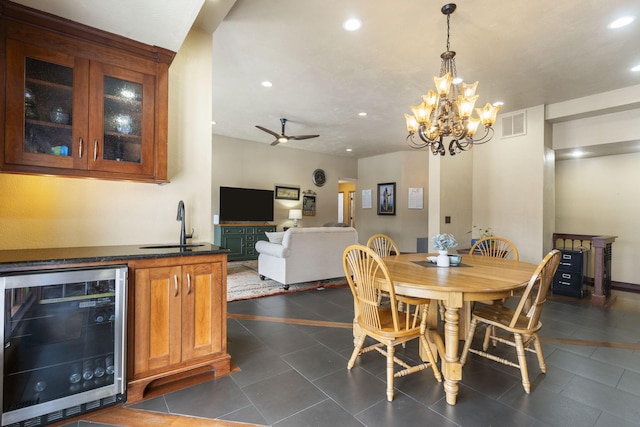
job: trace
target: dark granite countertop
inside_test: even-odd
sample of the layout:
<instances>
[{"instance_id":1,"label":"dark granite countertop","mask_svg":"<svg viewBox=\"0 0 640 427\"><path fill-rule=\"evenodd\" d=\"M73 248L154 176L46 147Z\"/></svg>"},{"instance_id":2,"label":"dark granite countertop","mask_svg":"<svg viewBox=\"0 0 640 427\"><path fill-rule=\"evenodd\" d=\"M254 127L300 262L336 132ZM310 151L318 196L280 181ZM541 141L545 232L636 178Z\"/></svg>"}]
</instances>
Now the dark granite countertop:
<instances>
[{"instance_id":1,"label":"dark granite countertop","mask_svg":"<svg viewBox=\"0 0 640 427\"><path fill-rule=\"evenodd\" d=\"M0 250L0 271L7 271L13 269L22 269L26 267L32 267L70 264L75 263L124 261L136 259L144 259L191 256L229 253L229 250L209 243L194 243L186 247L169 247L161 244L155 245L134 245L112 246L53 248Z\"/></svg>"}]
</instances>

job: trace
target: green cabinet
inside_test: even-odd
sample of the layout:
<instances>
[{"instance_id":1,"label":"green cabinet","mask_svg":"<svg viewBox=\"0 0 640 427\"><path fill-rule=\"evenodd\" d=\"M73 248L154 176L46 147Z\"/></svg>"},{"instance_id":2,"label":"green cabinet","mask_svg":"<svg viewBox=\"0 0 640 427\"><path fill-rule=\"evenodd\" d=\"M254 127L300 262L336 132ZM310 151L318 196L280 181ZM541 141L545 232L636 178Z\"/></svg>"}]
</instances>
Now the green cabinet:
<instances>
[{"instance_id":1,"label":"green cabinet","mask_svg":"<svg viewBox=\"0 0 640 427\"><path fill-rule=\"evenodd\" d=\"M258 254L255 249L255 243L261 240L268 240L264 232L276 232L276 226L267 224L225 224L214 226L214 244L221 247L229 249L228 260L231 261L257 259Z\"/></svg>"}]
</instances>

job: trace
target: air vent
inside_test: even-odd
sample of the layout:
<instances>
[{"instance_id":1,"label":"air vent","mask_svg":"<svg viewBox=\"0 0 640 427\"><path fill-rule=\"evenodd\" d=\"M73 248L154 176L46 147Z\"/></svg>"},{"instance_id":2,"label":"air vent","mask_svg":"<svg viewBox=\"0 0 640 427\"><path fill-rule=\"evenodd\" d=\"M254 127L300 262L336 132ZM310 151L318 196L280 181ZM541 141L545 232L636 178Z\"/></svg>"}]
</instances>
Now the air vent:
<instances>
[{"instance_id":1,"label":"air vent","mask_svg":"<svg viewBox=\"0 0 640 427\"><path fill-rule=\"evenodd\" d=\"M502 137L510 137L526 135L526 112L522 112L502 117Z\"/></svg>"}]
</instances>

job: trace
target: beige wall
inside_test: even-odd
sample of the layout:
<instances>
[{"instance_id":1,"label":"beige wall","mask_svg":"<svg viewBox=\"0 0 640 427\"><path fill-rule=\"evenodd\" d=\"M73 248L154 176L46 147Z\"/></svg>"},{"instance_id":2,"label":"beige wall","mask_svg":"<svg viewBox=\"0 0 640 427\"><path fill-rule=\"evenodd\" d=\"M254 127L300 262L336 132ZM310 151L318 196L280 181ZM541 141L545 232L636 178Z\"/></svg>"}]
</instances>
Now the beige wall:
<instances>
[{"instance_id":1,"label":"beige wall","mask_svg":"<svg viewBox=\"0 0 640 427\"><path fill-rule=\"evenodd\" d=\"M209 241L211 233L211 219L210 186L211 166L209 161L211 149L210 136L211 101L202 94L211 93L211 37L201 32L191 32L170 68L169 170L170 184L163 185L43 176L16 175L0 173L0 249L88 246L178 242L180 225L176 221L177 205L180 198L185 201L187 209L187 226L195 228L194 240Z\"/></svg>"},{"instance_id":2,"label":"beige wall","mask_svg":"<svg viewBox=\"0 0 640 427\"><path fill-rule=\"evenodd\" d=\"M622 282L640 284L640 268L637 261L638 247L637 243L640 239L640 192L637 184L640 180L640 153L561 161L557 163L556 210L558 231L565 233L614 235L618 236L612 247L612 280Z\"/></svg>"},{"instance_id":3,"label":"beige wall","mask_svg":"<svg viewBox=\"0 0 640 427\"><path fill-rule=\"evenodd\" d=\"M360 242L364 244L371 235L378 233L388 234L398 245L402 252L415 252L417 247L417 237L428 237L428 197L429 185L428 181L429 161L427 151L405 151L359 159L358 164L358 177L356 195L356 210L357 226ZM396 182L396 216L377 215L377 184ZM424 194L424 209L408 209L408 188L423 188ZM371 190L372 202L372 209L362 209L362 190Z\"/></svg>"},{"instance_id":4,"label":"beige wall","mask_svg":"<svg viewBox=\"0 0 640 427\"><path fill-rule=\"evenodd\" d=\"M505 237L513 242L518 248L521 260L538 263L551 248L550 235L545 241L544 228L544 213L553 212L553 208L544 205L554 202L544 196L544 188L552 187L553 173L553 160L545 156L545 139L544 106L526 109L526 135L506 138L501 137L501 119L496 122L495 135L491 141L473 149L473 225L483 228L490 227L496 235Z\"/></svg>"},{"instance_id":5,"label":"beige wall","mask_svg":"<svg viewBox=\"0 0 640 427\"><path fill-rule=\"evenodd\" d=\"M472 179L473 161L473 151L458 154L454 156L436 156L429 154L429 173L430 177L429 184L429 251L435 251L432 246L433 236L442 233L454 234L458 245L456 249L470 248L470 244L472 225L472 197L473 183ZM450 217L450 223L446 223L446 217Z\"/></svg>"},{"instance_id":6,"label":"beige wall","mask_svg":"<svg viewBox=\"0 0 640 427\"><path fill-rule=\"evenodd\" d=\"M342 178L357 179L357 160L349 158L325 155L279 146L273 147L268 144L231 138L213 134L212 142L213 149L211 158L212 168L211 190L212 214L219 213L219 186L227 186L273 190L276 185L300 187L301 191L311 190L316 193L316 216L303 216L299 223L300 227L320 226L327 222L336 222L338 217L338 180ZM285 226L292 227L293 221L288 219L288 209L302 207L302 193L299 201L283 200L275 200L274 221L280 230ZM312 172L320 167L326 171L327 183L322 187L315 186L312 182Z\"/></svg>"}]
</instances>

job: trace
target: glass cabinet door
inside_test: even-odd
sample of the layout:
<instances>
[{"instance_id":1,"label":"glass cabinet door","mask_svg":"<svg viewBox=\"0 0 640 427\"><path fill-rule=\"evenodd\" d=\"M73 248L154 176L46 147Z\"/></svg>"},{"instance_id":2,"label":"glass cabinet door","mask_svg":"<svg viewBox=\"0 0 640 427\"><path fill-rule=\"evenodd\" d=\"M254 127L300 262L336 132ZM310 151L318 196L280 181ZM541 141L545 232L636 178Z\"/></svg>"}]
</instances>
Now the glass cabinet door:
<instances>
[{"instance_id":1,"label":"glass cabinet door","mask_svg":"<svg viewBox=\"0 0 640 427\"><path fill-rule=\"evenodd\" d=\"M91 169L139 174L153 174L153 141L154 95L153 91L155 80L153 76L100 63L91 63L91 106L97 109L90 122L90 133L92 140L93 159L89 163Z\"/></svg>"},{"instance_id":2,"label":"glass cabinet door","mask_svg":"<svg viewBox=\"0 0 640 427\"><path fill-rule=\"evenodd\" d=\"M23 105L24 108L13 109L17 113L7 116L5 131L6 142L5 155L10 163L66 168L78 167L86 159L81 159L82 152L81 143L83 128L86 133L86 113L82 113L82 104L77 102L83 95L76 93L77 67L81 69L82 65L74 57L60 53L48 51L9 40L7 46L8 67L7 106Z\"/></svg>"}]
</instances>

